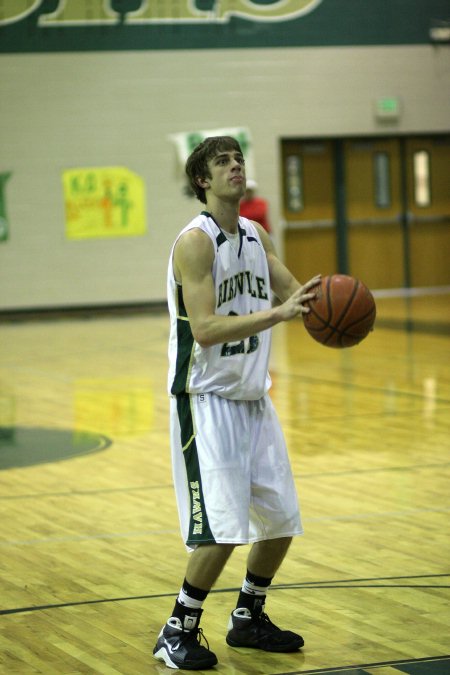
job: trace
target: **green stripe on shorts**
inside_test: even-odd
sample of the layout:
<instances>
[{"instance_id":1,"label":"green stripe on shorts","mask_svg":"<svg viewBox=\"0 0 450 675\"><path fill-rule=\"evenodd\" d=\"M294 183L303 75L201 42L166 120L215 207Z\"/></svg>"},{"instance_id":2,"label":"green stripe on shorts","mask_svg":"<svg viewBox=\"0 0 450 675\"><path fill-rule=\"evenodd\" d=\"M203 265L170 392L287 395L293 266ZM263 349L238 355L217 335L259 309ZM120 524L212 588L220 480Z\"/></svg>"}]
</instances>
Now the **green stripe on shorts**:
<instances>
[{"instance_id":1,"label":"green stripe on shorts","mask_svg":"<svg viewBox=\"0 0 450 675\"><path fill-rule=\"evenodd\" d=\"M204 543L215 543L215 540L210 529L205 506L204 501L198 456L194 433L194 427L190 402L191 396L185 393L177 395L177 409L181 432L181 439L186 467L187 477L189 488L191 510L190 511L189 533L186 544L191 545L198 545Z\"/></svg>"}]
</instances>

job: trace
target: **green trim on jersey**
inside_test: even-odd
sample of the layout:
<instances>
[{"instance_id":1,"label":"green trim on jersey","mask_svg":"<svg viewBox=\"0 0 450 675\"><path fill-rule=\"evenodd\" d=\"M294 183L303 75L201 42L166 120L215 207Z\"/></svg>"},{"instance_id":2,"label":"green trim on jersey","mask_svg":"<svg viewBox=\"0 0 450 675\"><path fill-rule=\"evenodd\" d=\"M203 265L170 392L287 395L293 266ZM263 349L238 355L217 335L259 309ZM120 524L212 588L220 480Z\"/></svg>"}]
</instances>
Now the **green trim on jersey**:
<instances>
[{"instance_id":1,"label":"green trim on jersey","mask_svg":"<svg viewBox=\"0 0 450 675\"><path fill-rule=\"evenodd\" d=\"M176 395L185 392L188 380L192 354L194 347L194 340L184 303L182 289L181 285L177 285L177 295L176 299L177 303L177 352L175 374L171 389L171 394Z\"/></svg>"},{"instance_id":2,"label":"green trim on jersey","mask_svg":"<svg viewBox=\"0 0 450 675\"><path fill-rule=\"evenodd\" d=\"M212 214L207 211L203 210L201 214L212 220L218 228L219 232L216 238L217 249L224 243L228 241L226 236L220 226L217 222Z\"/></svg>"},{"instance_id":3,"label":"green trim on jersey","mask_svg":"<svg viewBox=\"0 0 450 675\"><path fill-rule=\"evenodd\" d=\"M219 248L219 246L227 241L227 238L225 234L221 231L220 232L216 238L217 247Z\"/></svg>"},{"instance_id":4,"label":"green trim on jersey","mask_svg":"<svg viewBox=\"0 0 450 675\"><path fill-rule=\"evenodd\" d=\"M177 409L180 427L181 441L185 461L191 508L188 537L186 544L191 546L208 543L215 543L208 521L204 500L200 469L195 438L194 422L191 407L191 398L189 394L184 393L177 395Z\"/></svg>"}]
</instances>

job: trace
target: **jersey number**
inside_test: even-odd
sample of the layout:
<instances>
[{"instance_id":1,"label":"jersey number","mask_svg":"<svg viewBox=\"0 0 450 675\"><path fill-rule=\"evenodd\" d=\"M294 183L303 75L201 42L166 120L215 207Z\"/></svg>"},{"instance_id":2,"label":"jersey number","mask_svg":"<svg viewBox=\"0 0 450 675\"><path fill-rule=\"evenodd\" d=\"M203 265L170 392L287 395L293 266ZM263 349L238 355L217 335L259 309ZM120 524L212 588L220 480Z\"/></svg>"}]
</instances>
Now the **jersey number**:
<instances>
[{"instance_id":1,"label":"jersey number","mask_svg":"<svg viewBox=\"0 0 450 675\"><path fill-rule=\"evenodd\" d=\"M245 345L244 339L238 342L230 343L223 343L221 351L221 356L224 357L231 356L236 354L251 353L257 350L259 343L259 338L256 334L248 338L248 346L246 350ZM230 311L228 315L237 316L236 312Z\"/></svg>"}]
</instances>

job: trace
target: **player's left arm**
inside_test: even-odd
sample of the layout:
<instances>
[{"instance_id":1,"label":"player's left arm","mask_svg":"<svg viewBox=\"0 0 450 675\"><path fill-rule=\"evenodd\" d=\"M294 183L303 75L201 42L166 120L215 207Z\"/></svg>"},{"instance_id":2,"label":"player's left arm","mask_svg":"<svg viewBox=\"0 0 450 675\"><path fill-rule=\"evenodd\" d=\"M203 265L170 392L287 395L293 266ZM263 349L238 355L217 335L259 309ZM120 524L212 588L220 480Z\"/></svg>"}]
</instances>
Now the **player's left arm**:
<instances>
[{"instance_id":1,"label":"player's left arm","mask_svg":"<svg viewBox=\"0 0 450 675\"><path fill-rule=\"evenodd\" d=\"M266 253L269 269L272 290L277 297L281 302L285 302L294 292L303 286L294 276L278 257L276 253L274 245L270 236L259 223L253 222L257 228ZM314 277L305 284L308 289L313 287L320 281L321 275L319 274Z\"/></svg>"}]
</instances>

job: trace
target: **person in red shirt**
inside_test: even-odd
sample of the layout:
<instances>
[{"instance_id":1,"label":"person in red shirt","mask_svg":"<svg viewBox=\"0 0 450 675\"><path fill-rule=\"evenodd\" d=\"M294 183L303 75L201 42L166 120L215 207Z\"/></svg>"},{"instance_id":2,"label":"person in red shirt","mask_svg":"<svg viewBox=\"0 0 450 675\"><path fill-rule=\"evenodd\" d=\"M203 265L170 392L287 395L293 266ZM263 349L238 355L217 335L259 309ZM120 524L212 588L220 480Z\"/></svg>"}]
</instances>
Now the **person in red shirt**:
<instances>
[{"instance_id":1,"label":"person in red shirt","mask_svg":"<svg viewBox=\"0 0 450 675\"><path fill-rule=\"evenodd\" d=\"M270 234L271 232L271 227L268 218L268 204L266 200L260 197L256 196L257 185L256 181L247 178L246 185L246 191L240 203L240 215L258 223Z\"/></svg>"}]
</instances>

